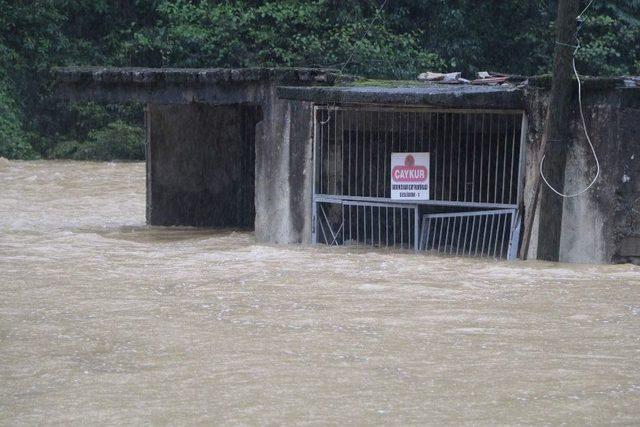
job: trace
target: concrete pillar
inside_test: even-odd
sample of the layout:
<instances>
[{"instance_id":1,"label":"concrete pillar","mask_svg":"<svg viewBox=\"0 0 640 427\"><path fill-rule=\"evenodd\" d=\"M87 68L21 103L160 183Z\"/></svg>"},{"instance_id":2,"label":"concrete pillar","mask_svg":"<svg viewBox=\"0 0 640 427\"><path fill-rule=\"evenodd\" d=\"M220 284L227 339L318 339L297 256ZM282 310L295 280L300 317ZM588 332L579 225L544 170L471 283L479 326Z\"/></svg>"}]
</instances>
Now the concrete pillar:
<instances>
[{"instance_id":1,"label":"concrete pillar","mask_svg":"<svg viewBox=\"0 0 640 427\"><path fill-rule=\"evenodd\" d=\"M311 107L310 103L292 102L279 99L276 94L276 85L269 89L264 103L263 120L257 126L256 161L256 216L255 231L257 241L273 243L295 243L308 242L310 234L312 181L312 126Z\"/></svg>"}]
</instances>

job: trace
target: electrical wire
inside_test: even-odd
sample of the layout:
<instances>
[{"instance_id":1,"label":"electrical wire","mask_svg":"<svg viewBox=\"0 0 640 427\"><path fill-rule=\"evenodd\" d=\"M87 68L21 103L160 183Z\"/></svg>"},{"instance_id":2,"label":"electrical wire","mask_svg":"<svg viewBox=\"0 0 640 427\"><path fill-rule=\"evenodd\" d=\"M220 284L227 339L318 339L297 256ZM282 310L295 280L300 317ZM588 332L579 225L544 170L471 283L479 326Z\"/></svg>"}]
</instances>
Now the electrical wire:
<instances>
[{"instance_id":1,"label":"electrical wire","mask_svg":"<svg viewBox=\"0 0 640 427\"><path fill-rule=\"evenodd\" d=\"M593 4L595 0L591 0L582 12L578 15L577 19L579 23L575 36L577 43L574 50L572 63L574 73L578 83L578 97L579 109L584 133L596 163L596 173L594 177L586 187L580 191L572 194L565 194L560 192L551 185L547 180L543 172L543 167L545 156L542 157L540 164L540 173L543 180L547 187L560 197L567 198L575 198L587 192L597 181L600 175L601 169L599 160L590 136L588 132L583 109L582 94L582 83L576 65L576 56L581 47L579 34L584 24L583 16ZM557 42L558 44L567 45L563 43Z\"/></svg>"}]
</instances>

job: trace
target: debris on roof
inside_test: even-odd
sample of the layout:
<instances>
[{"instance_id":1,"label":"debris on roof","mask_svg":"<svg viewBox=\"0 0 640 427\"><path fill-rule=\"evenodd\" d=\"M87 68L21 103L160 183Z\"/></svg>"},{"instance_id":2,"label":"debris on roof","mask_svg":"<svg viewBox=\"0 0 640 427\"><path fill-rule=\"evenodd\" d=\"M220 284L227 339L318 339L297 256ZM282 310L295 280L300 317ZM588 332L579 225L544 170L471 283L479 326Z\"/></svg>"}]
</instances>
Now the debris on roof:
<instances>
[{"instance_id":1,"label":"debris on roof","mask_svg":"<svg viewBox=\"0 0 640 427\"><path fill-rule=\"evenodd\" d=\"M431 82L442 84L468 84L470 83L476 85L497 85L506 84L509 80L511 76L506 74L483 71L477 73L477 78L471 81L463 78L461 72L441 73L427 71L418 75L417 80Z\"/></svg>"},{"instance_id":2,"label":"debris on roof","mask_svg":"<svg viewBox=\"0 0 640 427\"><path fill-rule=\"evenodd\" d=\"M461 77L462 73L460 72L445 73L425 72L418 75L417 79L421 81L427 81L446 84L454 84L469 83L469 81Z\"/></svg>"},{"instance_id":3,"label":"debris on roof","mask_svg":"<svg viewBox=\"0 0 640 427\"><path fill-rule=\"evenodd\" d=\"M483 71L477 73L477 79L471 81L471 84L478 85L497 85L505 83L509 80L510 75L499 73L494 73Z\"/></svg>"}]
</instances>

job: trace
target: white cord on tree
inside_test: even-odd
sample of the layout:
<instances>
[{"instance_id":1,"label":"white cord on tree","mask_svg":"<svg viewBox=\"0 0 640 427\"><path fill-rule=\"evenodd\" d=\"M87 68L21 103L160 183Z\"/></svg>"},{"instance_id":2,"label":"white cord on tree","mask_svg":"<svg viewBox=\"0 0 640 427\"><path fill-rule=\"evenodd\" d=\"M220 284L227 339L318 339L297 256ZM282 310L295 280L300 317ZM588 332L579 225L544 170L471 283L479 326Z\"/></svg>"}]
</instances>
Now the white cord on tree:
<instances>
[{"instance_id":1,"label":"white cord on tree","mask_svg":"<svg viewBox=\"0 0 640 427\"><path fill-rule=\"evenodd\" d=\"M581 47L577 32L576 33L576 38L578 42L573 54L573 61L572 59L573 70L578 82L578 93L579 109L584 133L596 163L597 170L595 175L591 182L581 191L571 194L564 194L555 189L547 180L543 172L543 167L545 156L542 157L540 164L540 174L545 184L556 194L564 198L572 198L580 196L592 188L598 179L601 171L599 160L587 129L586 122L583 110L582 95L582 85L576 65L576 55ZM582 18L583 14L590 8L594 0L592 0L580 14L577 18Z\"/></svg>"}]
</instances>

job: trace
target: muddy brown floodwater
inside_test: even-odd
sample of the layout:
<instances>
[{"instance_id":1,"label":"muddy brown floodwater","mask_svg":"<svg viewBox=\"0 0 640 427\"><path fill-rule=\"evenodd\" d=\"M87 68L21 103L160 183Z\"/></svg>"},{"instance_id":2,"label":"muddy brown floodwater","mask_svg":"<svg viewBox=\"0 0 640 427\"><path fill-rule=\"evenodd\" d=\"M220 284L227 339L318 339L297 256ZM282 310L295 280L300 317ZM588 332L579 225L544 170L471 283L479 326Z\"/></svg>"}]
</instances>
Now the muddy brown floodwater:
<instances>
[{"instance_id":1,"label":"muddy brown floodwater","mask_svg":"<svg viewBox=\"0 0 640 427\"><path fill-rule=\"evenodd\" d=\"M366 250L257 245L249 233L144 226L144 164L49 162L10 162L0 167L0 424L251 424L474 424L563 423L576 424L640 423L640 269L630 266L563 265L534 262L493 262Z\"/></svg>"}]
</instances>

